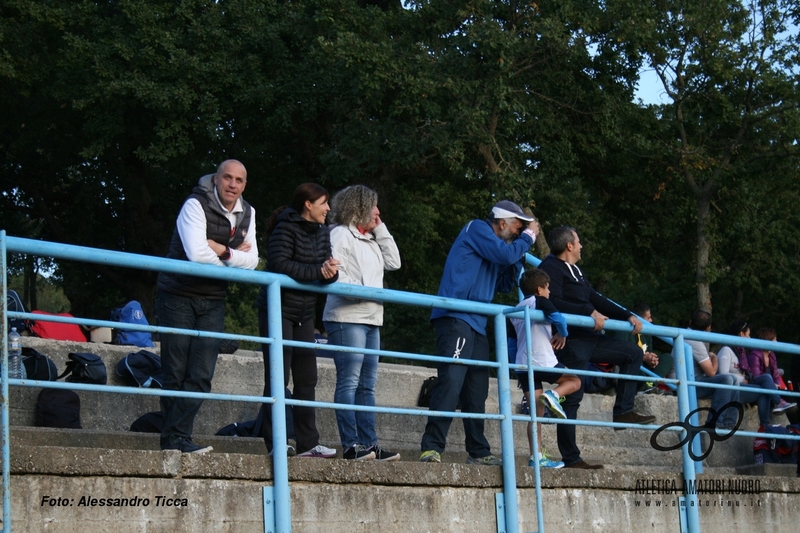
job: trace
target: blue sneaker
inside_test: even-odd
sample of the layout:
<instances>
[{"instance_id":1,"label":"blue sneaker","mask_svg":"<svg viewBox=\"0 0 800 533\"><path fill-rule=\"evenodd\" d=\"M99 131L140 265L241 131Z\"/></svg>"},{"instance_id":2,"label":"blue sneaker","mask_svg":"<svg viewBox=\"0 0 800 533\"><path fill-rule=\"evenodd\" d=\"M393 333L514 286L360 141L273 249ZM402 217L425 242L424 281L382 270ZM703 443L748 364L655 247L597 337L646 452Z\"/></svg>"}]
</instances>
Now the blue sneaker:
<instances>
[{"instance_id":1,"label":"blue sneaker","mask_svg":"<svg viewBox=\"0 0 800 533\"><path fill-rule=\"evenodd\" d=\"M561 461L556 461L547 456L544 449L541 450L541 456L538 461L540 468L546 468L559 469L564 467L566 465ZM532 455L529 460L529 467L535 467L535 463L536 459Z\"/></svg>"},{"instance_id":2,"label":"blue sneaker","mask_svg":"<svg viewBox=\"0 0 800 533\"><path fill-rule=\"evenodd\" d=\"M567 417L566 413L560 405L560 402L564 397L558 398L552 390L547 390L540 396L539 400L551 413L554 417L559 418L566 419Z\"/></svg>"}]
</instances>

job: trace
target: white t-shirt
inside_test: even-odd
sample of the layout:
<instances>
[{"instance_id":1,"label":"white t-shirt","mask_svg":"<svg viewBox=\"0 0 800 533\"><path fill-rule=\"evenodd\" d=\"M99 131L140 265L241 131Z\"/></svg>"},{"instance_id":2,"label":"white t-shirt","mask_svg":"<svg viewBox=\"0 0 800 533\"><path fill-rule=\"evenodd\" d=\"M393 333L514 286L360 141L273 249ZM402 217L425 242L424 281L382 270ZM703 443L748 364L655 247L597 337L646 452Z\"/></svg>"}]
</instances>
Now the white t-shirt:
<instances>
[{"instance_id":1,"label":"white t-shirt","mask_svg":"<svg viewBox=\"0 0 800 533\"><path fill-rule=\"evenodd\" d=\"M555 367L558 362L551 344L552 332L550 323L541 323L531 322L532 340L532 349L533 353L532 362L533 366L548 367ZM528 365L527 350L527 333L524 319L512 318L511 321L517 333L517 343L516 364L521 365ZM536 308L536 297L532 296L522 301L520 305L526 305L534 309Z\"/></svg>"}]
</instances>

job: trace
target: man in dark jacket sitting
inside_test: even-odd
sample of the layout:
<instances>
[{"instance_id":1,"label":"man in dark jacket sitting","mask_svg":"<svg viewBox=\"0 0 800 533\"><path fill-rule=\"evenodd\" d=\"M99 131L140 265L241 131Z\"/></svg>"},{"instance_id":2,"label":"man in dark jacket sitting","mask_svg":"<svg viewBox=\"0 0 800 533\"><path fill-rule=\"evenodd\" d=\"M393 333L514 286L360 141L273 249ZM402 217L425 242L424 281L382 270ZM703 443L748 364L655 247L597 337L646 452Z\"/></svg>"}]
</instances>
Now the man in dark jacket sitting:
<instances>
[{"instance_id":1,"label":"man in dark jacket sitting","mask_svg":"<svg viewBox=\"0 0 800 533\"><path fill-rule=\"evenodd\" d=\"M547 239L552 254L543 260L539 268L547 272L550 277L550 300L560 312L566 314L590 316L594 321L594 328L571 327L566 347L557 354L558 360L570 369L586 370L589 362L610 363L619 366L619 374L638 375L644 352L634 344L607 336L601 332L607 318L631 322L634 334L641 332L642 323L629 311L609 300L594 290L576 264L581 258L582 247L575 228L563 226L552 230ZM638 381L618 380L616 398L613 413L613 421L619 423L648 424L655 421L655 417L639 415L633 411ZM559 424L556 429L559 449L566 467L590 469L602 468L602 465L591 465L582 460L576 442L574 425ZM569 419L576 419L584 388L566 397L563 407Z\"/></svg>"}]
</instances>

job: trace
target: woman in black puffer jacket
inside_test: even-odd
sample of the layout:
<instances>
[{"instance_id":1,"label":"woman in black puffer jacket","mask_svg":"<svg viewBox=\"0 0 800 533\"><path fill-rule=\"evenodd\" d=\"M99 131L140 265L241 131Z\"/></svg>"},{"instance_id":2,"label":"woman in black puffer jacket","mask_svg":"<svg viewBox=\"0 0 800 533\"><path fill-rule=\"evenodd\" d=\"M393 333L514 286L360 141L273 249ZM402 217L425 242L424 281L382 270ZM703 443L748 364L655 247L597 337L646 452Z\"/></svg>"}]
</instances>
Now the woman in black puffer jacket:
<instances>
[{"instance_id":1,"label":"woman in black puffer jacket","mask_svg":"<svg viewBox=\"0 0 800 533\"><path fill-rule=\"evenodd\" d=\"M337 280L339 262L331 256L330 230L324 224L329 208L327 191L315 183L304 183L296 189L290 206L277 209L271 216L268 226L268 271L287 275L299 282L333 283ZM282 288L281 293L282 335L284 339L314 343L314 316L317 298L317 293ZM314 349L283 346L284 370L284 387L288 386L291 371L294 387L292 399L315 401L315 388L317 381L316 355ZM316 425L314 408L295 406L292 411L298 456L334 458L336 451L319 444L319 435ZM262 287L258 297L259 335L269 338L266 303L266 288ZM264 404L261 409L263 417L261 433L270 454L272 449L271 405ZM269 360L269 344L262 346L265 368L264 396L271 396Z\"/></svg>"}]
</instances>

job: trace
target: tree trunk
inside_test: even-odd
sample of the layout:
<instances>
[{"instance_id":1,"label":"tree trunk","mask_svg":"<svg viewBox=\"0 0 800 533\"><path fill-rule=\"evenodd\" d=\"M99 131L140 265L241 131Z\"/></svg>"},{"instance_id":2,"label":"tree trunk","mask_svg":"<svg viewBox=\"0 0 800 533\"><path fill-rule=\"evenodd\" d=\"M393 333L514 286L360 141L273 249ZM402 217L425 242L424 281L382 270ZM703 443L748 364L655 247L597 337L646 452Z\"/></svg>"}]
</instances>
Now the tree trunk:
<instances>
[{"instance_id":1,"label":"tree trunk","mask_svg":"<svg viewBox=\"0 0 800 533\"><path fill-rule=\"evenodd\" d=\"M710 246L711 198L707 191L703 191L696 195L697 203L697 241L696 274L697 308L710 313L712 312L712 308L710 286L707 275L707 270L710 260Z\"/></svg>"}]
</instances>

